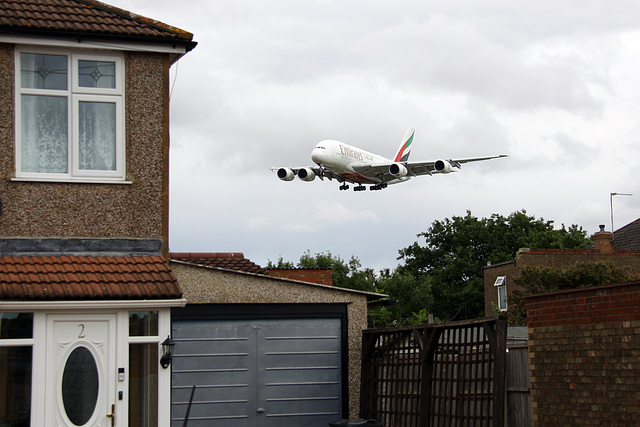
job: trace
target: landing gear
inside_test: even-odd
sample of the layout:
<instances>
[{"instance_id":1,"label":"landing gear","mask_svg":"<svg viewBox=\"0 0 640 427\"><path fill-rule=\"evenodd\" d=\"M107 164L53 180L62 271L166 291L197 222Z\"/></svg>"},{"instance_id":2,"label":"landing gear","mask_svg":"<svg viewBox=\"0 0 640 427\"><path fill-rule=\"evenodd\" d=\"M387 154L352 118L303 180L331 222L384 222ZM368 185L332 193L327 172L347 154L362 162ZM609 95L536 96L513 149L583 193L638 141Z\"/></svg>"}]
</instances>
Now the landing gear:
<instances>
[{"instance_id":1,"label":"landing gear","mask_svg":"<svg viewBox=\"0 0 640 427\"><path fill-rule=\"evenodd\" d=\"M388 184L384 183L380 183L380 184L371 185L369 188L372 191L381 190L386 188ZM357 192L365 191L367 188L363 184L359 184L359 185L353 187L353 190ZM339 186L340 191L348 190L350 188L348 184L345 183Z\"/></svg>"},{"instance_id":2,"label":"landing gear","mask_svg":"<svg viewBox=\"0 0 640 427\"><path fill-rule=\"evenodd\" d=\"M387 185L386 183L380 183L382 184L378 184L370 186L369 188L371 191L375 191L384 189L388 186Z\"/></svg>"}]
</instances>

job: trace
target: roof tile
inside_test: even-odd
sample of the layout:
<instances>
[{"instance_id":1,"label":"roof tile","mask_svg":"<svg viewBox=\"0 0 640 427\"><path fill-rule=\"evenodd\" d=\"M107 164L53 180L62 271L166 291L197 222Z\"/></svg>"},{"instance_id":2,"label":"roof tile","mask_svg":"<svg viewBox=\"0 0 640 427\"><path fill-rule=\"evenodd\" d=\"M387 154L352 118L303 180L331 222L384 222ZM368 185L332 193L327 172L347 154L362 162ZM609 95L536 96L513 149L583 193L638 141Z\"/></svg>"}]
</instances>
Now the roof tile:
<instances>
[{"instance_id":1,"label":"roof tile","mask_svg":"<svg viewBox=\"0 0 640 427\"><path fill-rule=\"evenodd\" d=\"M639 218L614 232L612 244L615 250L640 250L640 218Z\"/></svg>"},{"instance_id":2,"label":"roof tile","mask_svg":"<svg viewBox=\"0 0 640 427\"><path fill-rule=\"evenodd\" d=\"M62 299L155 299L178 298L182 297L182 292L166 260L160 256L102 257L78 256L35 256L0 256L0 300Z\"/></svg>"},{"instance_id":3,"label":"roof tile","mask_svg":"<svg viewBox=\"0 0 640 427\"><path fill-rule=\"evenodd\" d=\"M20 33L57 32L73 35L102 36L139 38L164 42L172 41L194 46L193 35L188 32L152 19L137 15L133 13L95 0L1 0L0 5L0 27Z\"/></svg>"},{"instance_id":4,"label":"roof tile","mask_svg":"<svg viewBox=\"0 0 640 427\"><path fill-rule=\"evenodd\" d=\"M218 253L171 253L169 257L173 260L212 267L228 269L259 274L267 274L267 270L244 257L244 254L239 252L222 252Z\"/></svg>"}]
</instances>

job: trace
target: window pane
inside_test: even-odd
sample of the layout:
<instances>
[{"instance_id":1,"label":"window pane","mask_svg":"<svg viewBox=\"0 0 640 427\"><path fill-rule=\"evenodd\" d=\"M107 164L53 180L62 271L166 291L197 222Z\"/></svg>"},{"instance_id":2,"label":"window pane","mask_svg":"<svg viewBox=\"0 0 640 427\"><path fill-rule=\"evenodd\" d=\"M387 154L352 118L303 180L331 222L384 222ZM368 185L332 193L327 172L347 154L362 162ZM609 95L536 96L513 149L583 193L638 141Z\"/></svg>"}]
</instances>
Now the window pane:
<instances>
[{"instance_id":1,"label":"window pane","mask_svg":"<svg viewBox=\"0 0 640 427\"><path fill-rule=\"evenodd\" d=\"M21 53L21 88L45 89L58 90L67 90L67 57L63 55L51 55L27 53Z\"/></svg>"},{"instance_id":2,"label":"window pane","mask_svg":"<svg viewBox=\"0 0 640 427\"><path fill-rule=\"evenodd\" d=\"M158 311L136 311L129 313L129 336L158 336Z\"/></svg>"},{"instance_id":3,"label":"window pane","mask_svg":"<svg viewBox=\"0 0 640 427\"><path fill-rule=\"evenodd\" d=\"M62 379L61 395L65 411L69 419L75 425L83 425L87 423L95 411L99 390L99 377L98 368L94 357L90 350L83 346L79 346L71 352L65 364Z\"/></svg>"},{"instance_id":4,"label":"window pane","mask_svg":"<svg viewBox=\"0 0 640 427\"><path fill-rule=\"evenodd\" d=\"M18 339L33 338L33 313L0 313L0 339Z\"/></svg>"},{"instance_id":5,"label":"window pane","mask_svg":"<svg viewBox=\"0 0 640 427\"><path fill-rule=\"evenodd\" d=\"M21 95L21 172L59 173L65 173L69 170L67 166L68 158L68 103L66 97Z\"/></svg>"},{"instance_id":6,"label":"window pane","mask_svg":"<svg viewBox=\"0 0 640 427\"><path fill-rule=\"evenodd\" d=\"M116 104L104 102L79 102L79 169L84 170L105 170L112 171L116 169Z\"/></svg>"},{"instance_id":7,"label":"window pane","mask_svg":"<svg viewBox=\"0 0 640 427\"><path fill-rule=\"evenodd\" d=\"M498 297L499 309L502 310L506 310L507 308L507 297L506 286L503 285L498 287Z\"/></svg>"},{"instance_id":8,"label":"window pane","mask_svg":"<svg viewBox=\"0 0 640 427\"><path fill-rule=\"evenodd\" d=\"M0 425L15 426L30 426L31 394L32 347L0 347Z\"/></svg>"},{"instance_id":9,"label":"window pane","mask_svg":"<svg viewBox=\"0 0 640 427\"><path fill-rule=\"evenodd\" d=\"M159 364L158 355L158 344L131 344L129 347L129 359L130 363L129 370L130 374L129 383L129 426L157 426L158 402L158 368Z\"/></svg>"},{"instance_id":10,"label":"window pane","mask_svg":"<svg viewBox=\"0 0 640 427\"><path fill-rule=\"evenodd\" d=\"M78 76L80 87L103 88L115 88L115 62L78 60L79 67Z\"/></svg>"}]
</instances>

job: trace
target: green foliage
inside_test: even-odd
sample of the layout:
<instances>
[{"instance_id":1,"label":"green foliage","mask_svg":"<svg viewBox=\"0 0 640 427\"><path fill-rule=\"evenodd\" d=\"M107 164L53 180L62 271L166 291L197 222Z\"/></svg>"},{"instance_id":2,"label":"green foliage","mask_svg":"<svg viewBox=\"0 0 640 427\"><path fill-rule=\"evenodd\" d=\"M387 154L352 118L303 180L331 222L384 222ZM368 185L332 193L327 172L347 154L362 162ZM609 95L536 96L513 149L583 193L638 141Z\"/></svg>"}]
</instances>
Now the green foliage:
<instances>
[{"instance_id":1,"label":"green foliage","mask_svg":"<svg viewBox=\"0 0 640 427\"><path fill-rule=\"evenodd\" d=\"M274 264L270 259L269 261L268 259L266 268L269 269L292 269L296 268L294 263L290 261L284 261L282 257L283 256L279 256L277 263Z\"/></svg>"},{"instance_id":2,"label":"green foliage","mask_svg":"<svg viewBox=\"0 0 640 427\"><path fill-rule=\"evenodd\" d=\"M328 251L311 255L309 251L302 255L298 263L286 262L280 257L277 263L268 262L267 268L289 268L332 269L334 286L364 291L385 293L397 303L387 306L370 308L370 326L379 327L426 323L430 314L442 321L480 317L484 315L484 298L483 269L488 262L497 263L512 260L521 247L546 248L582 248L591 242L582 228L575 225L555 229L552 222L530 216L523 209L506 217L496 214L488 218L479 219L467 211L466 215L434 222L426 232L417 235L425 241L422 245L417 242L399 251L399 258L405 262L392 271L387 269L377 273L369 268L363 268L358 258L353 257L347 262Z\"/></svg>"},{"instance_id":3,"label":"green foliage","mask_svg":"<svg viewBox=\"0 0 640 427\"><path fill-rule=\"evenodd\" d=\"M520 276L513 279L515 285L522 288L511 293L508 299L508 306L507 315L509 324L521 325L526 323L526 311L524 307L524 296L526 295L596 286L613 283L617 283L639 279L640 275L627 267L616 266L614 262L579 262L566 268L550 267L526 266L520 269Z\"/></svg>"},{"instance_id":4,"label":"green foliage","mask_svg":"<svg viewBox=\"0 0 640 427\"><path fill-rule=\"evenodd\" d=\"M398 326L408 324L416 324L410 320L416 318L418 313L432 307L434 303L433 296L431 290L431 282L429 276L414 276L410 274L397 272L391 273L385 269L380 275L377 285L378 292L389 295L396 304L378 309L372 308L370 315L371 323L379 324L379 326Z\"/></svg>"},{"instance_id":5,"label":"green foliage","mask_svg":"<svg viewBox=\"0 0 640 427\"><path fill-rule=\"evenodd\" d=\"M333 277L333 286L370 292L375 292L375 283L376 279L375 270L368 268L363 268L358 258L352 256L350 260L346 263L340 256L335 256L329 251L314 254L312 256L308 250L301 256L297 264L288 261L284 262L281 256L275 265L269 260L267 264L267 268L278 268L291 269L295 268L312 269L331 269Z\"/></svg>"},{"instance_id":6,"label":"green foliage","mask_svg":"<svg viewBox=\"0 0 640 427\"><path fill-rule=\"evenodd\" d=\"M573 225L567 229L564 225L559 229L554 229L553 222L529 216L523 209L506 217L495 213L489 218L478 219L468 211L464 217L456 216L441 221L435 220L429 229L417 236L424 238L425 243L421 246L418 242L398 252L405 264L397 268L399 273L407 273L415 277L427 275L431 278L431 288L433 297L436 303L433 309L434 316L447 320L480 317L484 315L483 276L483 268L488 262L497 263L512 260L519 248L525 247L548 248L580 248L590 243L585 231L580 227Z\"/></svg>"}]
</instances>

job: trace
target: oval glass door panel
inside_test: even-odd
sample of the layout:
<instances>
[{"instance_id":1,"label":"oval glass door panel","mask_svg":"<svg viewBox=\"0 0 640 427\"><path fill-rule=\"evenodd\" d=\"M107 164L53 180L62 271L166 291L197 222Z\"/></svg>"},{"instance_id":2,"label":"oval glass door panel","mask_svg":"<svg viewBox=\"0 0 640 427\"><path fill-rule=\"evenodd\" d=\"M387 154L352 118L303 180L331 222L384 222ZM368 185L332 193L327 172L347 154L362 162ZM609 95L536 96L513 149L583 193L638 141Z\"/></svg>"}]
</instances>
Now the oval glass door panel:
<instances>
[{"instance_id":1,"label":"oval glass door panel","mask_svg":"<svg viewBox=\"0 0 640 427\"><path fill-rule=\"evenodd\" d=\"M67 360L64 369L62 379L62 398L65 411L67 416L72 423L77 426L83 426L90 420L95 410L97 402L99 389L99 377L98 368L94 357L90 350L85 347L78 347L72 351Z\"/></svg>"}]
</instances>

